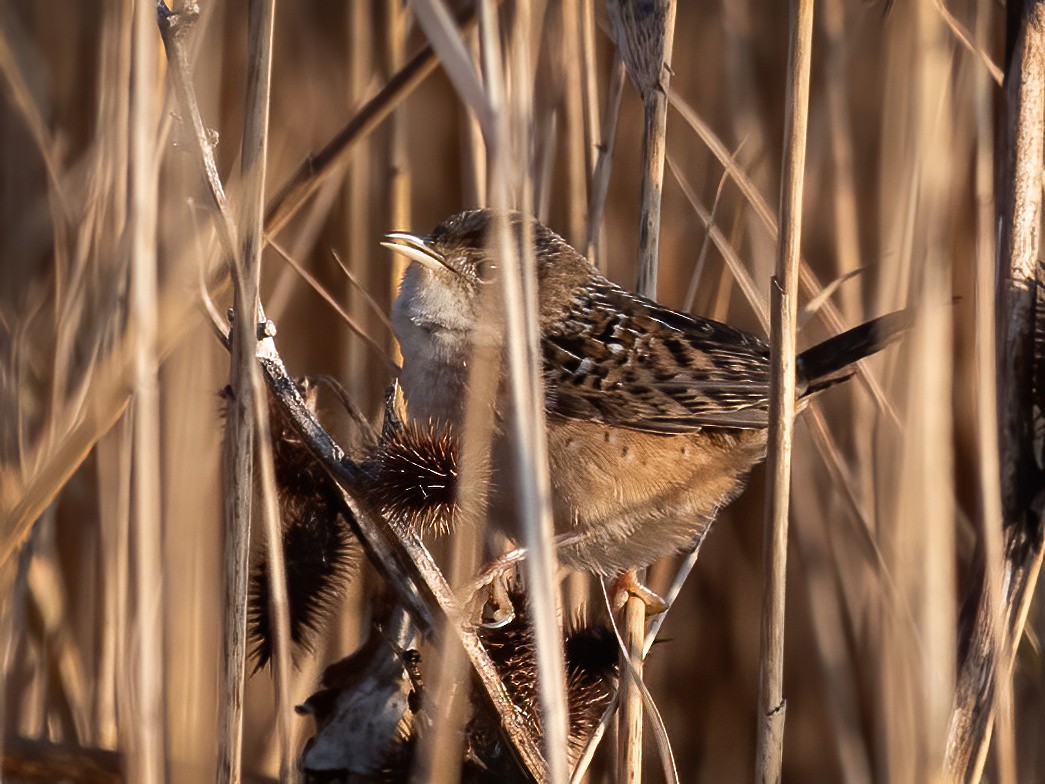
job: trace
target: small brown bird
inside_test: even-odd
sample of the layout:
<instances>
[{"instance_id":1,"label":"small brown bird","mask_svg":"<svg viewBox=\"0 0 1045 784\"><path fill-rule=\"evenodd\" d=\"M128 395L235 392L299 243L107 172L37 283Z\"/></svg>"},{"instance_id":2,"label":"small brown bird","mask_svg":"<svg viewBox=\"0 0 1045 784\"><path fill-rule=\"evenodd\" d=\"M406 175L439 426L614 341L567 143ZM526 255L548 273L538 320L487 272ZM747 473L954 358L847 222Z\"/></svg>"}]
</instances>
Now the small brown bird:
<instances>
[{"instance_id":1,"label":"small brown bird","mask_svg":"<svg viewBox=\"0 0 1045 784\"><path fill-rule=\"evenodd\" d=\"M535 255L550 470L559 559L567 566L609 576L688 547L704 536L720 509L739 494L752 467L764 458L767 440L770 358L766 341L727 325L675 311L609 282L579 251L534 219L530 231ZM401 381L411 418L461 423L473 334L479 318L482 288L493 279L498 265L486 239L495 218L488 209L456 213L427 236L398 232L389 234L385 245L411 259L393 309L393 323L403 356ZM849 365L885 347L908 326L908 314L898 312L867 322L807 350L797 358L798 394L801 400L852 375ZM524 216L512 214L509 218L518 238ZM497 464L491 480L497 492Z\"/></svg>"}]
</instances>

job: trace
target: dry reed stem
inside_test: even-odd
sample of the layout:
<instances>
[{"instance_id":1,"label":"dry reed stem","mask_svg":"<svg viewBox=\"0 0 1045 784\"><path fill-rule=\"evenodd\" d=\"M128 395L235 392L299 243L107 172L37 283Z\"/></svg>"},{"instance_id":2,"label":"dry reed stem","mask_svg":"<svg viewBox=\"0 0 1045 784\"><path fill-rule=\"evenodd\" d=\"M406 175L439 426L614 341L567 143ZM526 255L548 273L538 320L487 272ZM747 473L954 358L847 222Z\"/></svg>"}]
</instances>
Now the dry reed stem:
<instances>
[{"instance_id":1,"label":"dry reed stem","mask_svg":"<svg viewBox=\"0 0 1045 784\"><path fill-rule=\"evenodd\" d=\"M141 784L158 784L166 779L163 716L164 655L161 622L163 615L162 592L160 438L158 387L159 347L157 321L157 218L159 187L159 159L156 153L160 104L157 87L158 63L153 5L146 0L137 0L134 6L133 61L130 112L130 211L129 215L131 284L129 290L130 324L134 340L133 446L134 482L132 493L134 537L134 593L135 621L131 638L138 644L132 645L135 742L129 753L129 776Z\"/></svg>"},{"instance_id":2,"label":"dry reed stem","mask_svg":"<svg viewBox=\"0 0 1045 784\"><path fill-rule=\"evenodd\" d=\"M997 406L1001 481L999 491L1002 515L1006 527L1003 565L1000 576L996 567L987 572L965 661L961 663L948 740L947 767L952 776L963 781L976 781L981 776L997 711L1005 706L1006 694L997 695L998 683L1010 683L1016 645L1022 636L1029 598L1034 592L1042 561L1042 492L1025 485L1028 470L1032 470L1030 381L1033 369L1030 346L1041 212L1045 105L1045 3L1033 2L1024 7L1007 81L1004 189L1000 195L1001 237L998 259L997 324ZM999 623L999 590L1003 586L1004 624ZM979 347L979 358L982 363L986 349ZM983 521L988 526L996 516L992 514ZM997 545L988 554L997 557Z\"/></svg>"},{"instance_id":3,"label":"dry reed stem","mask_svg":"<svg viewBox=\"0 0 1045 784\"><path fill-rule=\"evenodd\" d=\"M273 667L276 695L275 703L281 783L293 784L296 769L291 748L291 713L288 603L271 436L268 413L268 400L254 356L256 349L256 325L265 319L260 300L261 264L264 241L263 232L273 48L275 0L251 0L248 7L248 63L247 98L241 154L242 205L240 226L243 249L237 277L235 313L238 322L230 339L245 352L244 366L233 380L233 394L250 394L260 478L259 486L268 565L269 616L272 620L273 638ZM245 622L246 583L241 586L244 593L229 599L229 606L236 605L235 623ZM242 537L248 551L232 555L245 569L249 559L249 517L247 534ZM235 329L249 330L241 344ZM235 590L241 589L236 572ZM241 309L247 315L238 319ZM242 619L237 613L243 608ZM235 650L237 661L241 654Z\"/></svg>"},{"instance_id":4,"label":"dry reed stem","mask_svg":"<svg viewBox=\"0 0 1045 784\"><path fill-rule=\"evenodd\" d=\"M983 595L990 612L991 637L994 643L991 654L996 662L1003 661L1010 644L1003 601L1004 529L1000 477L997 392L995 370L997 366L996 345L997 325L995 307L996 244L995 239L994 159L993 82L981 69L973 76L974 105L976 120L975 181L977 204L975 275L975 335L974 358L977 380L975 405L980 495L980 530L982 535L984 568ZM1013 784L1016 780L1016 750L1012 677L1002 668L994 667L994 712L998 729L995 745L996 777L1001 784ZM981 9L976 16L976 29L982 39L990 34L989 16Z\"/></svg>"},{"instance_id":5,"label":"dry reed stem","mask_svg":"<svg viewBox=\"0 0 1045 784\"><path fill-rule=\"evenodd\" d=\"M642 168L637 292L654 300L657 296L658 256L665 156L668 97L676 12L676 0L664 0L643 4L622 0L615 0L608 5L614 37L619 54L643 100ZM642 777L643 705L641 693L646 614L644 600L638 596L628 596L625 601L622 656L628 659L630 666L622 662L620 711L618 729L618 780L624 784L638 784ZM645 571L634 570L629 571L629 579L638 582L645 577ZM596 229L593 222L592 241Z\"/></svg>"},{"instance_id":6,"label":"dry reed stem","mask_svg":"<svg viewBox=\"0 0 1045 784\"><path fill-rule=\"evenodd\" d=\"M366 281L372 253L370 227L372 210L379 203L375 196L382 184L372 179L372 157L376 151L371 138L358 139L354 155L357 165L348 166L343 176L343 212L340 223L345 249L347 267L354 275ZM370 3L356 2L350 4L347 15L347 104L355 107L364 101L368 85L376 78L375 56L372 50L375 44L374 13ZM350 396L362 403L372 400L380 385L375 385L368 369L367 352L350 340L341 353L338 370ZM352 284L346 281L339 295L349 311L356 313L364 310L362 298ZM363 317L364 324L370 319Z\"/></svg>"},{"instance_id":7,"label":"dry reed stem","mask_svg":"<svg viewBox=\"0 0 1045 784\"><path fill-rule=\"evenodd\" d=\"M280 723L282 770L292 776L289 749L288 649L286 640L287 616L278 519L275 503L267 433L267 405L254 360L259 319L263 317L259 298L263 208L274 5L252 5L250 28L251 46L249 108L245 118L241 176L245 184L243 222L248 228L242 251L239 246L239 230L231 216L209 138L195 96L183 37L195 16L176 16L158 3L158 20L168 57L169 71L181 104L190 116L198 155L216 214L219 238L232 265L234 282L234 322L229 342L232 355L230 371L230 396L227 402L224 461L226 482L225 509L223 664L222 684L224 692L219 719L217 774L219 782L239 783L242 773L243 696L246 655L247 593L255 445L262 455L262 513L273 559L278 561L269 571L270 580L278 581L270 590L275 636L275 664L277 691L277 719Z\"/></svg>"},{"instance_id":8,"label":"dry reed stem","mask_svg":"<svg viewBox=\"0 0 1045 784\"><path fill-rule=\"evenodd\" d=\"M222 650L223 670L217 779L220 784L238 784L241 778L242 750L243 692L246 657L248 565L253 496L253 468L256 433L254 407L256 399L251 382L257 326L256 309L247 306L247 286L241 271L235 273L234 315L230 338L231 351L229 392L225 412L225 432L223 457L225 526L223 559L224 563L224 602Z\"/></svg>"},{"instance_id":9,"label":"dry reed stem","mask_svg":"<svg viewBox=\"0 0 1045 784\"><path fill-rule=\"evenodd\" d=\"M389 189L389 214L390 224L393 228L408 227L412 225L411 199L412 180L407 147L407 118L405 112L401 109L392 113L388 155ZM407 22L409 18L402 0L388 0L386 4L388 9L388 24L386 30L389 68L394 73L401 69L405 56L405 46L408 29ZM401 254L388 251L391 265L389 271L389 296L394 297L398 290L398 286L408 262ZM393 334L389 339L393 363L401 364L401 354Z\"/></svg>"},{"instance_id":10,"label":"dry reed stem","mask_svg":"<svg viewBox=\"0 0 1045 784\"><path fill-rule=\"evenodd\" d=\"M789 46L785 108L784 152L780 205L780 231L776 273L771 284L771 363L765 524L763 608L756 777L763 784L775 784L781 777L784 723L786 704L783 694L783 660L785 592L791 455L795 408L796 334L797 303L801 234L802 200L805 167L813 13L813 0L792 0L789 9Z\"/></svg>"},{"instance_id":11,"label":"dry reed stem","mask_svg":"<svg viewBox=\"0 0 1045 784\"><path fill-rule=\"evenodd\" d=\"M622 784L638 784L642 778L643 740L643 710L641 690L646 618L645 606L641 597L629 596L624 604L622 630L624 647L621 654L631 662L631 667L623 668L620 689L621 693L618 732L618 781ZM632 578L637 580L636 571L632 570Z\"/></svg>"},{"instance_id":12,"label":"dry reed stem","mask_svg":"<svg viewBox=\"0 0 1045 784\"><path fill-rule=\"evenodd\" d=\"M595 168L600 121L599 117L598 74L596 64L595 23L594 0L579 0L579 29L582 70L582 90L584 125L584 152L585 170L590 181Z\"/></svg>"},{"instance_id":13,"label":"dry reed stem","mask_svg":"<svg viewBox=\"0 0 1045 784\"><path fill-rule=\"evenodd\" d=\"M589 0L563 0L558 8L562 52L559 57L550 59L557 65L553 78L562 79L563 91L562 101L566 139L564 164L567 170L567 215L566 224L568 241L578 247L586 237L586 213L588 198L587 192L591 173L589 162L594 156L588 144L590 116L587 110L590 102L586 92L596 80L595 74L586 70L594 65L593 60L586 56L582 38L582 4L589 5ZM580 64L581 74L571 73L566 65ZM554 145L556 137L551 137L547 143Z\"/></svg>"},{"instance_id":14,"label":"dry reed stem","mask_svg":"<svg viewBox=\"0 0 1045 784\"><path fill-rule=\"evenodd\" d=\"M522 192L519 207L527 215L530 198L527 141L533 121L530 55L532 18L529 2L516 3L512 45L505 54L502 70L492 2L481 4L481 34L487 57L485 71L487 96L496 121L485 143L492 156L490 188L491 206L499 216L491 242L497 247L504 312L504 349L512 454L512 468L516 507L522 530L522 543L529 554L523 566L532 621L544 749L549 783L565 784L568 780L566 682L557 577L558 563L553 543L554 534L548 468L543 380L539 370L540 365L536 270L530 224L523 223L519 244L507 220L513 182Z\"/></svg>"}]
</instances>

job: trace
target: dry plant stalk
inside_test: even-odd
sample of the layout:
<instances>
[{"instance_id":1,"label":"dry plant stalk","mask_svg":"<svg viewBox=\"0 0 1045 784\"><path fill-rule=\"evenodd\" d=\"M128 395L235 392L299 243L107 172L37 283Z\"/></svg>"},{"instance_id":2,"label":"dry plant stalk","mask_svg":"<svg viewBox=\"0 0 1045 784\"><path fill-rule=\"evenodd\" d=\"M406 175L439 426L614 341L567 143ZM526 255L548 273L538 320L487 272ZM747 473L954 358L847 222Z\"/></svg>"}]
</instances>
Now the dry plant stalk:
<instances>
[{"instance_id":1,"label":"dry plant stalk","mask_svg":"<svg viewBox=\"0 0 1045 784\"><path fill-rule=\"evenodd\" d=\"M273 622L274 640L273 668L276 688L276 716L281 782L293 784L296 770L291 747L291 712L288 602L278 507L267 395L254 357L257 340L256 325L265 319L260 300L261 260L264 243L263 231L273 47L275 0L252 0L249 6L247 108L245 115L241 167L243 186L241 221L242 259L234 259L235 295L235 317L242 311L246 315L234 327L231 341L244 351L249 350L244 368L235 370L233 394L249 395L258 455L262 512L269 566L268 570L270 607L269 615ZM246 606L246 586L241 586L238 562L235 566L235 591L245 591L227 599L229 607L235 604L237 625L244 619L238 615ZM233 556L245 570L249 552ZM219 770L233 769L237 766L221 759ZM243 662L243 652L236 650L234 657L238 665ZM241 344L238 329L247 331ZM249 546L249 530L241 539ZM242 669L236 676L242 679Z\"/></svg>"},{"instance_id":2,"label":"dry plant stalk","mask_svg":"<svg viewBox=\"0 0 1045 784\"><path fill-rule=\"evenodd\" d=\"M965 660L961 662L947 748L947 769L958 780L973 782L981 777L997 712L1005 707L1005 697L999 698L999 684L1009 688L1017 646L1022 634L1042 563L1042 511L1045 507L1041 490L1026 482L1041 468L1035 465L1032 442L1033 404L1030 398L1034 369L1033 340L1039 245L1045 127L1045 3L1031 2L1024 7L1006 81L1006 128L1003 190L999 196L1001 223L996 322L998 423L1001 478L1000 494L1001 516L1005 525L1004 560L1000 568L987 569ZM986 553L998 557L996 546Z\"/></svg>"},{"instance_id":3,"label":"dry plant stalk","mask_svg":"<svg viewBox=\"0 0 1045 784\"><path fill-rule=\"evenodd\" d=\"M661 206L665 157L668 99L676 10L676 0L659 0L653 3L640 3L627 0L613 0L607 5L619 56L642 98L644 110L638 276L637 290L641 295L656 299ZM618 740L618 773L620 781L637 784L642 775L643 709L640 688L646 615L644 602L639 596L628 596L624 610L624 640L631 667L622 667L622 694ZM589 248L594 244L598 224L593 221L589 228ZM613 104L614 115L619 105L619 96L613 96L606 106ZM632 569L628 578L637 582L641 575ZM605 199L601 193L597 204ZM604 182L595 185L602 190Z\"/></svg>"},{"instance_id":4,"label":"dry plant stalk","mask_svg":"<svg viewBox=\"0 0 1045 784\"><path fill-rule=\"evenodd\" d=\"M626 71L623 61L618 54L614 60L610 84L599 131L598 154L594 164L589 192L587 241L586 256L597 265L600 271L605 272L606 264L605 255L602 251L600 238L603 230L603 220L608 192L617 123L624 88Z\"/></svg>"},{"instance_id":5,"label":"dry plant stalk","mask_svg":"<svg viewBox=\"0 0 1045 784\"><path fill-rule=\"evenodd\" d=\"M644 110L640 230L639 235L639 268L637 289L640 294L656 300L658 255L668 100L676 11L676 0L656 0L652 2L637 2L633 0L611 0L608 5L615 42L633 83L642 97Z\"/></svg>"},{"instance_id":6,"label":"dry plant stalk","mask_svg":"<svg viewBox=\"0 0 1045 784\"><path fill-rule=\"evenodd\" d=\"M130 777L144 784L157 784L165 780L165 760L163 711L162 577L161 528L160 425L158 384L159 350L157 319L157 220L159 189L159 162L155 153L159 128L158 57L153 6L145 0L138 0L134 6L132 86L130 112L130 205L129 220L131 264L130 319L134 335L133 450L134 472L132 525L135 535L133 588L135 619L131 637L137 640L132 681L137 728L129 762Z\"/></svg>"},{"instance_id":7,"label":"dry plant stalk","mask_svg":"<svg viewBox=\"0 0 1045 784\"><path fill-rule=\"evenodd\" d=\"M534 633L544 745L548 781L560 784L568 782L566 683L557 577L558 563L552 541L554 537L548 470L543 381L539 371L536 269L529 225L524 222L518 244L507 220L512 183L522 186L521 208L526 214L532 198L525 155L519 155L533 122L529 51L532 21L528 2L517 2L514 21L516 36L504 59L507 69L499 68L492 2L482 3L482 40L489 54L486 64L488 99L497 121L485 143L492 156L490 189L491 206L501 216L492 241L497 244L504 309L504 348L510 406L510 425L514 448L512 456L516 505L522 525L522 542L528 553L524 569Z\"/></svg>"},{"instance_id":8,"label":"dry plant stalk","mask_svg":"<svg viewBox=\"0 0 1045 784\"><path fill-rule=\"evenodd\" d=\"M780 205L780 231L776 273L771 285L770 330L771 362L765 522L763 607L756 777L763 784L775 784L781 777L784 723L786 704L783 693L783 664L787 543L790 490L791 446L795 413L796 331L798 280L802 219L802 199L805 169L813 15L813 0L792 0L789 9L789 46L785 110L784 153Z\"/></svg>"},{"instance_id":9,"label":"dry plant stalk","mask_svg":"<svg viewBox=\"0 0 1045 784\"><path fill-rule=\"evenodd\" d=\"M91 288L127 279L133 3L107 2L77 18L89 22L74 36L70 26L42 20L27 1L14 2L0 14L0 82L7 102L2 167L11 193L3 203L5 262L0 281L0 395L4 409L18 413L0 429L1 561L11 572L23 544L36 547L28 594L20 582L11 598L32 603L19 612L8 653L5 730L27 736L48 725L63 734L53 748L11 742L5 766L22 757L46 763L56 749L71 759L89 758L92 746L128 751L144 737L141 725L126 719L135 699L135 559L141 555L127 519L137 516L132 505L132 395L140 336L126 329L125 312L100 308ZM858 254L873 268L862 281L839 288L811 329L833 331L865 308L884 307L915 274L907 266L918 256L896 249L925 235L927 221L903 221L912 176L927 163L907 142L935 105L949 107L938 121L954 135L952 167L932 209L956 226L946 255L958 301L948 312L955 314L953 407L944 401L939 416L953 418L955 475L978 480L960 489L954 554L962 574L972 545L982 543L984 573L976 625L960 668L947 773L976 781L985 771L1000 783L1041 775L1025 720L1041 708L1013 661L1041 561L1040 506L999 480L1031 467L1023 450L1031 415L1010 363L1024 346L1037 252L1031 232L1040 219L1039 80L1021 78L1037 67L1041 6L1034 2L1007 4L1032 22L1004 70L1021 141L998 139L998 214L991 213L995 87L1004 4L925 3L916 13L936 17L938 68L949 94L925 103L924 54L896 46L888 79L868 60L868 48L898 37L896 15L907 12L895 3L883 25L847 4L823 0L826 41L824 81L817 81L812 105L803 264L822 278L856 265ZM808 639L788 639L788 749L784 776L864 781L927 746L918 741L928 724L916 716L909 746L891 748L875 734L898 716L879 688L876 695L858 688L880 675L868 662L885 651L874 631L893 609L914 598L877 531L890 521L875 462L866 458L890 448L900 456L908 449L894 436L899 420L887 406L884 428L874 425L885 398L878 386L854 392L850 427L830 434L836 420L813 410L807 418L832 483L795 481L795 542L806 595L792 597L789 620L812 621L815 631ZM225 225L227 210L203 216L179 201L194 188L192 127L200 118L185 109L174 55L168 73L178 105L173 145L153 140L150 154L162 161L157 247L162 271L153 309L160 362L174 359L159 375L164 577L190 580L159 617L171 654L162 672L187 687L170 697L157 721L167 747L166 764L172 782L207 778L217 745L210 720L219 698L206 692L220 667L213 391L225 381L213 372L226 357L194 350L171 352L197 325L196 303L167 273L197 257L241 254L239 226ZM782 73L781 29L751 0L683 6L676 62L687 64L671 82L705 126L671 148L680 183L699 220L673 224L659 239L666 252L659 276L668 299L678 293L701 240L710 248L695 295L698 306L720 319L749 318L743 299L764 289L777 221L760 193L780 160L779 138L769 138L783 89L757 77L768 67ZM286 58L275 74L273 156L269 167L277 186L289 170L277 151L302 156L300 141L322 153L299 171L294 201L269 229L303 205L308 214L284 230L288 255L323 281L329 250L325 237L344 235L328 214L339 202L347 150L376 129L371 150L382 148L380 121L410 95L410 113L394 119L425 124L392 145L414 158L417 220L428 221L457 197L452 143L436 169L426 147L457 140L457 102L442 80L421 81L439 67L431 50L412 63L403 43L423 43L415 33L406 38L402 1L366 2L376 20L398 19L374 32L375 51L394 35L401 48L386 71L393 81L345 125L340 138L325 148L344 100L348 6L320 12L281 8L277 58L286 41L315 41L306 58ZM702 712L688 712L676 689L659 702L672 729L685 780L699 758L701 776L729 781L753 766L745 717L721 710L723 696L751 686L740 667L715 664L719 640L742 640L738 660L754 657L739 617L748 618L755 602L732 582L752 585L753 531L742 499L730 527L711 538L713 557L701 564L702 592L687 592L671 616L695 609L698 622L664 627L676 643L656 646L665 667L647 668L653 692L659 678L690 674L714 721ZM594 22L601 15L595 0L575 0L566 12L580 14L582 57L560 72L581 87L586 132L596 128L595 74L609 76L602 144L588 146L590 251L618 275L635 228L625 216L639 188L640 110L627 98L623 107L613 190L608 196L606 174L623 71ZM211 167L234 171L243 95L240 65L226 52L242 51L242 25L227 14L213 13L206 41L219 43L183 57L192 66L213 131L199 122L202 138L220 131L224 154ZM257 756L246 753L242 778L272 766L276 745L267 684L248 683L243 727L245 747L267 749ZM412 558L424 559L418 543L385 543L417 615L433 622L443 613L423 579L404 565ZM303 330L293 335L295 354L303 342L315 357L312 329L329 314L314 311L301 320L297 280L281 269L279 325ZM574 147L547 181L550 224L567 227L567 170L577 171ZM87 690L85 703L55 658L64 635L83 659ZM65 592L68 610L38 632L23 618L45 610L47 591ZM380 184L370 207L374 229L410 227L411 219L386 218ZM71 518L98 519L97 543L68 536ZM990 316L995 258L990 248L1001 215L997 267L1006 288ZM552 136L532 140L542 149L567 151L561 122ZM697 24L708 11L721 18L724 44ZM383 280L388 267L375 248L364 280ZM804 478L818 457L796 448L794 474ZM716 643L698 648L691 669L681 661L694 636ZM41 589L40 563L55 566L57 586ZM190 547L173 539L187 530L209 536ZM361 607L347 611L344 642L349 641ZM534 19L560 10L550 3L533 3ZM805 270L800 274L804 296L820 285ZM910 654L916 646L908 628L896 638ZM198 483L190 505L177 478ZM722 160L728 182L710 199ZM928 645L935 652L948 645L946 629ZM1023 168L1025 174L1003 183L1003 168ZM105 609L79 613L88 598ZM895 87L897 73L920 74ZM976 304L976 327L962 317ZM825 396L821 411L844 405Z\"/></svg>"}]
</instances>

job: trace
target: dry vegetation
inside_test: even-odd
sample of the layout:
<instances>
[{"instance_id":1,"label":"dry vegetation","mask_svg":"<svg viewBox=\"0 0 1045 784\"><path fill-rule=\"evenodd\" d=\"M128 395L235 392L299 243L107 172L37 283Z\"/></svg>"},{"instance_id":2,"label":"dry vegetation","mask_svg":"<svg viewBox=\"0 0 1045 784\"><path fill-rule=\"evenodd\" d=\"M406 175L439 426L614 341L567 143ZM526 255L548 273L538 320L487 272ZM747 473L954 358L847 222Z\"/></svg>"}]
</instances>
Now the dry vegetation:
<instances>
[{"instance_id":1,"label":"dry vegetation","mask_svg":"<svg viewBox=\"0 0 1045 784\"><path fill-rule=\"evenodd\" d=\"M652 278L659 301L767 334L779 224L790 234L800 218L799 347L890 310L913 307L922 315L902 346L865 362L858 380L828 392L794 424L785 636L783 780L796 782L969 780L984 766L992 782L1045 781L1045 690L1039 641L1045 618L1032 597L1041 556L1041 398L1045 380L1026 341L1038 258L1045 82L1045 10L1037 3L816 1L808 111L789 97L788 12L783 3L712 0L678 3L665 136L617 62L605 3L587 0L488 3L486 41L500 23L504 80L476 78L476 24L462 23L463 40L438 25L439 1L413 4L425 30L397 0L278 3L272 23L271 96L265 83L266 2L203 3L199 19L170 34L190 71L165 52L151 2L2 0L0 14L0 613L4 692L1 713L4 781L113 781L212 781L220 754L248 780L286 779L314 722L291 711L316 690L323 667L351 653L368 637L383 579L368 565L354 571L310 655L286 660L246 678L241 717L233 708L241 659L227 656L242 598L224 591L226 569L243 575L223 519L248 525L252 479L225 469L264 442L263 385L248 339L233 349L238 406L218 397L230 380L230 353L216 337L199 295L205 280L220 313L233 302L226 261L236 259L239 302L252 302L253 263L260 259L260 298L291 374L336 376L359 412L379 423L396 353L386 315L401 267L378 243L390 228L425 230L464 206L525 204L627 287L638 281L644 126L666 150L658 263ZM660 711L682 782L747 782L755 775L763 569L763 470L715 525L644 666L644 680ZM781 214L781 179L788 170L784 117L794 109L807 123L803 197ZM468 580L481 529L431 547L456 585ZM330 393L320 393L319 420L345 446L360 445L364 429ZM602 593L579 577L563 582L566 611L599 618ZM280 538L264 492L253 502L252 559ZM459 681L470 665L449 634L425 680L440 695L437 668ZM590 780L612 780L612 731L598 753ZM652 567L649 585L667 593L680 558ZM661 777L657 746L647 720L645 778ZM202 177L200 137L215 146L217 180ZM439 766L449 741L421 747L440 781L451 780ZM270 450L259 448L256 471L265 481ZM219 213L214 196L223 184L230 206ZM431 39L438 54L410 61ZM223 459L225 407L233 427Z\"/></svg>"}]
</instances>

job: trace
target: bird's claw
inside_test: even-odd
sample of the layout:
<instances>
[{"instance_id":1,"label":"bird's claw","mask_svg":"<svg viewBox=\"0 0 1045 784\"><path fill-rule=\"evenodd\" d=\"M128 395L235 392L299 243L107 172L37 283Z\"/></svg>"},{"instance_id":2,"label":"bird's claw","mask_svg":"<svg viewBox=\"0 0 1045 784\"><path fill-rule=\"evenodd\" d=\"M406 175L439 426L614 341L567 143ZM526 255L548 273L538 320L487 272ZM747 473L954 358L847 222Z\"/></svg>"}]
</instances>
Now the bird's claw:
<instances>
[{"instance_id":1,"label":"bird's claw","mask_svg":"<svg viewBox=\"0 0 1045 784\"><path fill-rule=\"evenodd\" d=\"M651 616L665 612L669 607L668 603L658 594L646 586L638 580L634 571L630 569L621 573L614 582L611 593L614 609L620 610L627 602L632 597L640 599L646 607L646 615Z\"/></svg>"}]
</instances>

